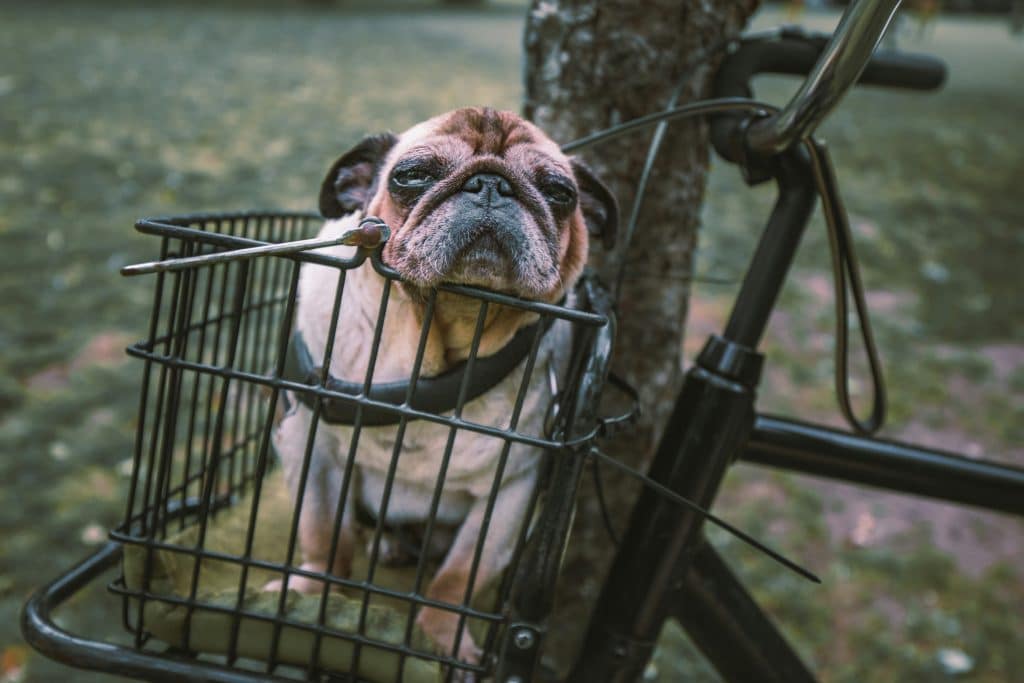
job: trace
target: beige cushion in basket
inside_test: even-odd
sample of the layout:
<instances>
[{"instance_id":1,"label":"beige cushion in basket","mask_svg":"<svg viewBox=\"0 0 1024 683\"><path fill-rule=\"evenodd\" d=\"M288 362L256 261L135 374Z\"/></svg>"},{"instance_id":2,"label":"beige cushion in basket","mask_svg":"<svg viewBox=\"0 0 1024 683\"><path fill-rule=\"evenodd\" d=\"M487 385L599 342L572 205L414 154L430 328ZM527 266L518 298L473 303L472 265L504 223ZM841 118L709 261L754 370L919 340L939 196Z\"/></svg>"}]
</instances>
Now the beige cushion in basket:
<instances>
[{"instance_id":1,"label":"beige cushion in basket","mask_svg":"<svg viewBox=\"0 0 1024 683\"><path fill-rule=\"evenodd\" d=\"M148 599L144 611L145 629L169 644L202 653L221 654L228 652L233 616L201 607L194 609L186 643L187 607ZM293 505L278 470L264 479L251 557L276 562L285 562ZM358 675L370 681L424 683L443 680L438 662L407 656L403 676L399 675L400 655L389 651L364 645L360 652ZM205 549L240 556L244 551L252 498L251 493L231 508L212 516L206 530ZM195 562L190 555L172 550L157 550L153 552L148 590L155 594L188 598ZM201 564L196 600L207 605L236 609L242 565L205 558ZM402 644L410 611L409 603L375 594L371 598L363 633L368 638L392 644ZM237 652L240 657L266 661L271 653L274 624L250 617L240 618ZM250 567L241 608L255 613L277 616L280 591L264 591L260 588L280 574ZM348 596L333 590L329 595L324 623L329 629L357 633L362 595ZM279 662L305 667L311 662L314 633L285 625L281 630L276 657ZM351 665L354 643L338 636L324 636L319 649L320 668L346 673ZM320 594L305 595L289 590L283 617L297 622L318 624ZM142 590L147 548L130 544L125 546L124 563L125 583L130 590ZM378 567L372 583L401 591L412 591L416 567L397 568ZM194 549L200 528L195 525L168 534L167 543ZM366 577L367 562L362 543L358 543L352 576L357 579ZM416 628L411 644L417 650L431 649L422 633ZM470 619L468 626L481 643L485 623ZM473 602L484 605L493 605L493 590Z\"/></svg>"}]
</instances>

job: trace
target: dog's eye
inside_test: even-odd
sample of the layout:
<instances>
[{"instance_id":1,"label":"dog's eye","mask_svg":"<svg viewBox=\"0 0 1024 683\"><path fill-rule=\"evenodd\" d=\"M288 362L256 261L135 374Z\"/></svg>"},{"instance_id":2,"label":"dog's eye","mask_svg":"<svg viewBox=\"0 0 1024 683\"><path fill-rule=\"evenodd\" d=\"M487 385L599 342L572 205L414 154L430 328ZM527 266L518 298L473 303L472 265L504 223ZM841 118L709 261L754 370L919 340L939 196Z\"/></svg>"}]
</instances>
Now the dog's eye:
<instances>
[{"instance_id":1,"label":"dog's eye","mask_svg":"<svg viewBox=\"0 0 1024 683\"><path fill-rule=\"evenodd\" d=\"M408 188L422 188L435 182L436 178L432 173L424 169L416 168L396 170L392 176L392 182L399 187Z\"/></svg>"},{"instance_id":2,"label":"dog's eye","mask_svg":"<svg viewBox=\"0 0 1024 683\"><path fill-rule=\"evenodd\" d=\"M557 181L550 181L543 185L543 191L545 195L552 204L560 206L568 206L574 203L576 198L576 194L574 188L565 182Z\"/></svg>"}]
</instances>

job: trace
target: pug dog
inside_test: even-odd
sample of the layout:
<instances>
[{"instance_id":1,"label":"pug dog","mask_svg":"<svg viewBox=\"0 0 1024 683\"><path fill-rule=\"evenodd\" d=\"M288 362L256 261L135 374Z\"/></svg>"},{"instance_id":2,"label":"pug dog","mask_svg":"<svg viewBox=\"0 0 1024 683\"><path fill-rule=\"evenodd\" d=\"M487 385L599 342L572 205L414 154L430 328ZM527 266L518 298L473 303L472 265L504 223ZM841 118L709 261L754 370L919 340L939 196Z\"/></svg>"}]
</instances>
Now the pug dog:
<instances>
[{"instance_id":1,"label":"pug dog","mask_svg":"<svg viewBox=\"0 0 1024 683\"><path fill-rule=\"evenodd\" d=\"M327 220L319 236L333 238L357 227L365 216L379 216L391 230L380 256L404 280L391 289L372 382L408 380L416 360L428 293L443 282L472 285L552 304L569 296L584 267L590 234L614 236L618 208L609 190L580 162L567 156L537 127L513 113L467 107L432 118L398 135L384 134L366 138L333 163L322 186L319 209ZM423 551L444 558L423 594L431 601L464 606L508 566L537 484L541 452L534 447L467 430L457 430L448 463L442 463L451 428L421 419L407 422L394 467L392 462L397 436L396 426L362 427L354 445L352 426L320 423L316 429L304 484L298 531L304 569L349 577L357 534L357 508L388 525L423 524L432 513L434 490L441 479L442 493L435 513L435 534ZM330 375L353 382L365 381L385 279L367 262L347 272L336 326L330 326L340 273L334 268L306 262L300 272L296 324L313 358L322 363L329 337L334 336ZM469 356L480 308L479 300L438 292L421 362L421 377L440 374ZM546 368L563 371L571 345L569 324L558 320L543 336L516 431L539 435L551 396ZM292 398L272 437L292 493L298 495L312 422L311 409ZM428 605L420 609L415 621L441 654L475 665L482 653L467 630L460 635L458 612ZM463 420L507 429L524 375L522 365L492 389L463 406ZM479 342L478 358L499 352L520 329L536 321L536 314L505 306L490 305ZM354 458L354 476L345 500L335 556L328 556L348 458ZM304 575L293 575L287 586L297 591L320 592L324 584ZM483 528L503 449L508 450L487 529ZM351 258L355 247L337 246L318 252ZM477 544L484 544L470 585ZM385 539L379 561L392 557ZM390 470L393 482L385 499Z\"/></svg>"}]
</instances>

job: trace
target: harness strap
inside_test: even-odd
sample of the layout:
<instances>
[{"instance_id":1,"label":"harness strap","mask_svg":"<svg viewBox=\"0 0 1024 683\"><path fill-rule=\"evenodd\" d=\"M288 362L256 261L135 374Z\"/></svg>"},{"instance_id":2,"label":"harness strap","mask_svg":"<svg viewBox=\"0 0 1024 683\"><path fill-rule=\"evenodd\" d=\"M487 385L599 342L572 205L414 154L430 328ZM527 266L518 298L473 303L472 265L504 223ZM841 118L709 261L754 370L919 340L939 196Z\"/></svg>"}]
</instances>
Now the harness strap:
<instances>
[{"instance_id":1,"label":"harness strap","mask_svg":"<svg viewBox=\"0 0 1024 683\"><path fill-rule=\"evenodd\" d=\"M411 382L407 380L371 384L364 397L364 383L341 380L330 374L323 385L330 392L348 395L352 400L330 397L322 397L320 419L330 424L355 425L357 408L364 398L399 406L405 405ZM506 346L493 355L476 358L467 385L466 402L477 398L493 388L509 375L529 354L539 327L545 334L553 322L552 316L544 316L541 321L520 329ZM454 410L468 363L462 360L455 366L436 376L419 378L407 406L413 409L434 414L441 414ZM323 369L317 366L300 332L296 331L291 338L283 376L285 380L319 387ZM360 423L366 426L385 426L398 424L402 416L400 412L383 409L363 404ZM314 392L297 391L298 399L312 409L318 398Z\"/></svg>"}]
</instances>

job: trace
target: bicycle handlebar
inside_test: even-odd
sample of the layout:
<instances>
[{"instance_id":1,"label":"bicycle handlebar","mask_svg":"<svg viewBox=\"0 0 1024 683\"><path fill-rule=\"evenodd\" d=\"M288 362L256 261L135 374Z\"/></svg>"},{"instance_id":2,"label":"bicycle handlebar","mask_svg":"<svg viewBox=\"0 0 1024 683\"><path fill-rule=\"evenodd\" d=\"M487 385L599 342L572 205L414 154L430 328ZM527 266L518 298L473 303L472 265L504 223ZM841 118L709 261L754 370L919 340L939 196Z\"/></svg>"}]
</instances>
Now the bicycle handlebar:
<instances>
[{"instance_id":1,"label":"bicycle handlebar","mask_svg":"<svg viewBox=\"0 0 1024 683\"><path fill-rule=\"evenodd\" d=\"M764 73L803 76L820 64L829 42L829 35L809 34L798 28L790 27L770 36L745 39L736 50L723 61L716 75L712 91L715 98L752 97L750 82L754 76ZM945 82L946 68L942 61L932 56L881 50L870 57L855 83L924 91L938 89ZM765 148L757 146L756 130L766 130L760 126L784 126L786 111L793 107L804 112L809 105L801 104L803 95L812 81L809 77L785 110L753 122L744 130L736 125L745 117L737 114L716 116L711 122L711 136L717 152L728 160L742 165L750 152L763 152ZM782 142L791 145L810 133L827 112L818 109L818 118L807 128L801 127L793 132L782 132L778 142L768 146L767 151L773 153Z\"/></svg>"},{"instance_id":2,"label":"bicycle handlebar","mask_svg":"<svg viewBox=\"0 0 1024 683\"><path fill-rule=\"evenodd\" d=\"M847 8L834 34L830 38L806 36L802 31L784 30L774 39L748 41L723 63L716 79L715 97L749 96L749 80L757 73L809 74L800 89L782 111L751 123L745 134L747 148L754 153L771 154L781 152L812 133L855 83L928 90L940 87L945 78L945 64L933 57L882 51L873 55L875 46L901 0L858 0Z\"/></svg>"},{"instance_id":3,"label":"bicycle handlebar","mask_svg":"<svg viewBox=\"0 0 1024 683\"><path fill-rule=\"evenodd\" d=\"M747 41L723 62L716 76L714 97L750 97L749 82L753 76L763 73L804 76L810 72L826 46L829 36L825 34L811 34L798 27L784 27L775 36ZM879 51L872 56L857 81L857 85L870 85L926 91L940 88L945 81L946 69L942 61L932 56L891 51Z\"/></svg>"}]
</instances>

